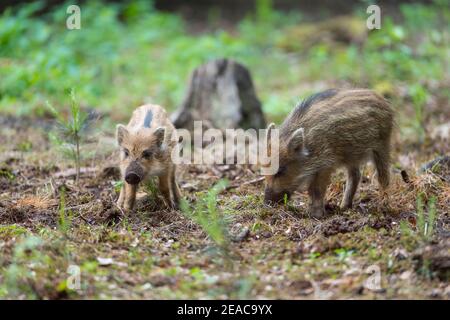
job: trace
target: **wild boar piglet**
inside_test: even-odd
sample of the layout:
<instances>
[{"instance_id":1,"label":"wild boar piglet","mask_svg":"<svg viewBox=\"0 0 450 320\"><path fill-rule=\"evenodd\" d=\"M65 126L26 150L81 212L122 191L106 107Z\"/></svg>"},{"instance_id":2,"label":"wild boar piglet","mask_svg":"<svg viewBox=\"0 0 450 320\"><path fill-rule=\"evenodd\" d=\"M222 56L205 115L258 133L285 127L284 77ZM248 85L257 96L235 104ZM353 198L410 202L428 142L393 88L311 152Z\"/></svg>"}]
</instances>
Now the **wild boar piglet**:
<instances>
[{"instance_id":1,"label":"wild boar piglet","mask_svg":"<svg viewBox=\"0 0 450 320\"><path fill-rule=\"evenodd\" d=\"M351 208L353 200L360 178L360 166L368 160L372 160L375 166L380 186L384 189L389 185L390 161L390 145L391 135L394 124L394 113L389 104L383 97L368 89L357 89L347 90L331 89L308 97L294 109L279 128L279 168L276 174L266 176L265 203L279 202L288 197L301 185L307 186L310 199L310 213L315 217L321 217L325 213L324 206L325 193L330 181L331 174L339 167L345 167L347 174L347 179L343 198L341 204L341 208ZM275 126L270 123L268 137Z\"/></svg>"},{"instance_id":2,"label":"wild boar piglet","mask_svg":"<svg viewBox=\"0 0 450 320\"><path fill-rule=\"evenodd\" d=\"M171 158L171 153L177 142L174 136L176 132L165 111L161 106L155 105L144 105L139 107L134 111L130 120L127 126L119 124L116 129L116 136L118 144L120 148L120 169L124 182L117 202L118 206L128 210L132 210L135 202L137 188L140 182L144 181L151 176L157 176L159 179L159 188L167 204L174 208L178 208L180 197L180 193L175 176L176 167Z\"/></svg>"}]
</instances>

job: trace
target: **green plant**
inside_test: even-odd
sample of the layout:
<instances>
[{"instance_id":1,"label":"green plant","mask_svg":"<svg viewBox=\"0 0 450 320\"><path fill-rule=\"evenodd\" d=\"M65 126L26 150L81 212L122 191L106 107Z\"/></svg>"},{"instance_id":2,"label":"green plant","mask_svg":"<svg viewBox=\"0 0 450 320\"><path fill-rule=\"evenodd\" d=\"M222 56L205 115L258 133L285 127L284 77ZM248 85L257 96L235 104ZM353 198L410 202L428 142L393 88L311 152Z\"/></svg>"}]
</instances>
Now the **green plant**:
<instances>
[{"instance_id":1,"label":"green plant","mask_svg":"<svg viewBox=\"0 0 450 320\"><path fill-rule=\"evenodd\" d=\"M82 111L76 100L74 89L72 89L70 95L71 100L70 111L70 115L66 118L49 103L47 103L48 108L57 121L58 131L50 134L50 138L55 144L59 146L62 152L68 157L74 160L76 171L76 183L79 184L81 158L80 145L82 142L91 120L87 112Z\"/></svg>"},{"instance_id":2,"label":"green plant","mask_svg":"<svg viewBox=\"0 0 450 320\"><path fill-rule=\"evenodd\" d=\"M416 228L417 226L417 231L422 239L429 241L432 237L434 233L435 224L436 220L436 199L434 196L429 199L428 204L428 211L426 215L423 201L421 193L417 198L417 221Z\"/></svg>"},{"instance_id":3,"label":"green plant","mask_svg":"<svg viewBox=\"0 0 450 320\"><path fill-rule=\"evenodd\" d=\"M119 193L124 184L124 182L120 180L118 181L114 181L113 183L114 191L117 193Z\"/></svg>"},{"instance_id":4,"label":"green plant","mask_svg":"<svg viewBox=\"0 0 450 320\"><path fill-rule=\"evenodd\" d=\"M416 205L417 215L415 225L412 225L406 221L400 221L400 230L402 235L402 239L405 246L410 247L415 247L418 242L423 241L430 241L433 237L437 215L436 204L436 197L432 196L428 201L428 209L426 214L425 211L425 207L422 194L417 195Z\"/></svg>"},{"instance_id":5,"label":"green plant","mask_svg":"<svg viewBox=\"0 0 450 320\"><path fill-rule=\"evenodd\" d=\"M10 236L10 237L23 235L28 233L28 230L23 227L20 226L15 224L10 225L0 226L0 236Z\"/></svg>"},{"instance_id":6,"label":"green plant","mask_svg":"<svg viewBox=\"0 0 450 320\"><path fill-rule=\"evenodd\" d=\"M320 257L321 255L321 253L319 252L313 252L309 253L309 259L314 260Z\"/></svg>"},{"instance_id":7,"label":"green plant","mask_svg":"<svg viewBox=\"0 0 450 320\"><path fill-rule=\"evenodd\" d=\"M15 247L11 263L1 272L3 280L0 284L0 297L17 297L24 294L28 299L37 297L35 292L31 283L36 280L36 276L32 269L36 267L44 262L44 258L37 249L43 243L41 239L35 236L26 236L19 240Z\"/></svg>"},{"instance_id":8,"label":"green plant","mask_svg":"<svg viewBox=\"0 0 450 320\"><path fill-rule=\"evenodd\" d=\"M204 195L199 197L194 206L192 208L185 199L181 199L180 207L183 213L188 217L197 223L215 244L218 248L224 252L227 258L229 255L229 237L227 225L227 221L220 210L217 205L217 195L226 188L228 182L225 180L221 180Z\"/></svg>"},{"instance_id":9,"label":"green plant","mask_svg":"<svg viewBox=\"0 0 450 320\"><path fill-rule=\"evenodd\" d=\"M236 291L235 296L236 294L237 299L241 300L250 299L252 290L257 282L257 276L253 275L242 277L235 283Z\"/></svg>"},{"instance_id":10,"label":"green plant","mask_svg":"<svg viewBox=\"0 0 450 320\"><path fill-rule=\"evenodd\" d=\"M32 143L29 141L24 141L22 142L17 146L18 150L22 151L23 152L27 152L31 150L32 148Z\"/></svg>"},{"instance_id":11,"label":"green plant","mask_svg":"<svg viewBox=\"0 0 450 320\"><path fill-rule=\"evenodd\" d=\"M67 235L67 234L70 229L72 222L72 212L66 208L65 191L63 187L60 192L59 214L58 225L60 231L65 235Z\"/></svg>"},{"instance_id":12,"label":"green plant","mask_svg":"<svg viewBox=\"0 0 450 320\"><path fill-rule=\"evenodd\" d=\"M427 98L428 94L426 89L422 85L416 84L411 86L409 92L411 96L415 114L414 123L414 128L418 134L419 142L423 143L425 136L424 124L425 116L424 111Z\"/></svg>"},{"instance_id":13,"label":"green plant","mask_svg":"<svg viewBox=\"0 0 450 320\"><path fill-rule=\"evenodd\" d=\"M283 202L285 206L288 204L288 195L285 193L283 197Z\"/></svg>"},{"instance_id":14,"label":"green plant","mask_svg":"<svg viewBox=\"0 0 450 320\"><path fill-rule=\"evenodd\" d=\"M344 248L339 248L334 250L334 252L337 254L339 261L343 262L353 255L354 254L354 250L348 250Z\"/></svg>"},{"instance_id":15,"label":"green plant","mask_svg":"<svg viewBox=\"0 0 450 320\"><path fill-rule=\"evenodd\" d=\"M0 168L0 177L4 177L10 180L14 180L16 176L15 175L9 168Z\"/></svg>"},{"instance_id":16,"label":"green plant","mask_svg":"<svg viewBox=\"0 0 450 320\"><path fill-rule=\"evenodd\" d=\"M145 189L152 199L154 199L158 196L159 190L156 182L155 179L148 179L148 180L145 185Z\"/></svg>"}]
</instances>

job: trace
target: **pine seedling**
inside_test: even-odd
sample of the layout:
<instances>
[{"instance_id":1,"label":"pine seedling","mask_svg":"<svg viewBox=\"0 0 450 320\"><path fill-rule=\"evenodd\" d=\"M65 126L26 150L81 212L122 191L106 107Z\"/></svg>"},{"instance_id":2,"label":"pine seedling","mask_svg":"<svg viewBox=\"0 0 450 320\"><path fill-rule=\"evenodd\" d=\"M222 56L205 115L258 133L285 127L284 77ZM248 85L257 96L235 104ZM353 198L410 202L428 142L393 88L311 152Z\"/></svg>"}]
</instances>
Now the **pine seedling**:
<instances>
[{"instance_id":1,"label":"pine seedling","mask_svg":"<svg viewBox=\"0 0 450 320\"><path fill-rule=\"evenodd\" d=\"M58 129L54 132L49 133L51 141L58 145L64 155L68 158L74 160L76 171L76 178L75 180L77 185L79 184L81 156L80 147L92 119L87 112L84 112L80 107L76 99L74 90L72 88L70 95L71 102L70 107L70 114L65 118L62 113L59 112L47 101L47 107L56 120Z\"/></svg>"}]
</instances>

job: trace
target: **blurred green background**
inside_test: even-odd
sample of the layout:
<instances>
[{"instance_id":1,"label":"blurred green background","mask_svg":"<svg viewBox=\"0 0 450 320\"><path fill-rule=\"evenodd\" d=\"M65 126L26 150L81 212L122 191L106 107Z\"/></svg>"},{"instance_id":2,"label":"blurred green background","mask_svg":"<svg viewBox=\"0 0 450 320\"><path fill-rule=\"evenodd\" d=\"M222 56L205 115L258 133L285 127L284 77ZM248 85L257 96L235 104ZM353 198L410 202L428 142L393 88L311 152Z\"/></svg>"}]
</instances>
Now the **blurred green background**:
<instances>
[{"instance_id":1,"label":"blurred green background","mask_svg":"<svg viewBox=\"0 0 450 320\"><path fill-rule=\"evenodd\" d=\"M281 120L299 99L315 91L338 86L370 87L391 98L397 108L409 108L412 119L419 123L424 102L431 95L448 100L450 8L447 0L391 5L386 10L382 3L382 29L369 31L366 27L368 1L352 2L345 16L338 16L317 2L315 14L299 10L277 10L271 0L260 0L228 22L222 17L220 7L201 7L205 19L198 22L184 18L176 9L170 12L157 10L151 1L132 1L120 3L90 1L81 3L81 30L67 30L66 25L68 2L50 6L45 1L9 6L0 14L0 109L3 114L46 116L46 100L58 108L67 105L69 90L74 87L82 106L99 110L111 116L113 121L125 120L132 109L144 102L155 102L173 110L181 103L190 71L209 59L224 57L235 59L248 67L254 78L256 89L268 117L276 121Z\"/></svg>"}]
</instances>

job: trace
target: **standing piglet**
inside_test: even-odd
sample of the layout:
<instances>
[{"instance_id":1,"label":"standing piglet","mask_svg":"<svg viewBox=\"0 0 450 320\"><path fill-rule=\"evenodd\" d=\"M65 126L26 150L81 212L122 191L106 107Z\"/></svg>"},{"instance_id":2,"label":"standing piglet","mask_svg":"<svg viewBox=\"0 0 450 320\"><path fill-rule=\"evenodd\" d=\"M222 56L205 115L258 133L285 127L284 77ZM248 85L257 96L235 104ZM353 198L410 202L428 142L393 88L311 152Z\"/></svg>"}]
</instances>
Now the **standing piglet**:
<instances>
[{"instance_id":1,"label":"standing piglet","mask_svg":"<svg viewBox=\"0 0 450 320\"><path fill-rule=\"evenodd\" d=\"M138 184L147 178L153 176L159 176L159 188L167 204L174 208L178 207L180 196L180 192L175 177L175 165L171 160L171 153L177 140L172 138L176 133L174 127L168 118L165 110L161 107L157 105L143 105L135 110L127 126L121 125L117 125L116 135L120 150L120 168L124 181L117 204L127 210L131 210L134 205Z\"/></svg>"},{"instance_id":2,"label":"standing piglet","mask_svg":"<svg viewBox=\"0 0 450 320\"><path fill-rule=\"evenodd\" d=\"M279 169L275 175L266 176L265 203L280 202L287 197L301 185L306 185L311 199L310 212L315 217L321 217L324 213L324 198L331 174L339 167L344 167L347 172L347 181L341 207L345 209L350 208L360 179L360 165L369 160L373 160L377 171L379 184L384 190L389 184L390 160L390 142L394 121L394 114L387 101L371 90L364 89L338 90L332 89L313 95L298 105L284 121L279 130ZM268 129L268 138L275 125L271 124Z\"/></svg>"}]
</instances>

